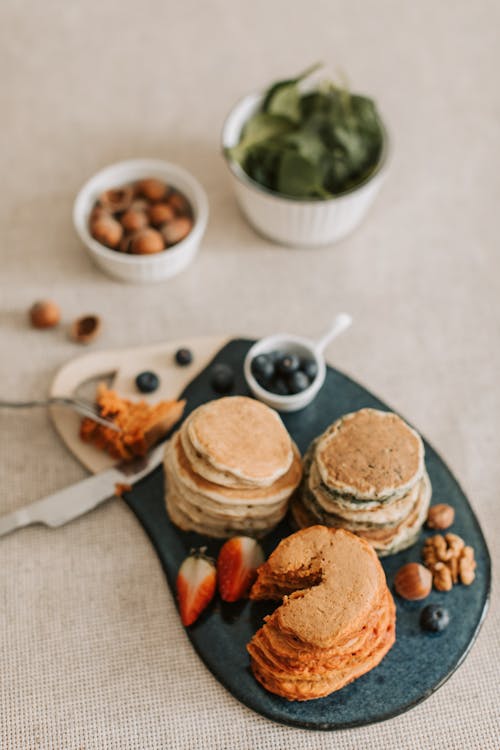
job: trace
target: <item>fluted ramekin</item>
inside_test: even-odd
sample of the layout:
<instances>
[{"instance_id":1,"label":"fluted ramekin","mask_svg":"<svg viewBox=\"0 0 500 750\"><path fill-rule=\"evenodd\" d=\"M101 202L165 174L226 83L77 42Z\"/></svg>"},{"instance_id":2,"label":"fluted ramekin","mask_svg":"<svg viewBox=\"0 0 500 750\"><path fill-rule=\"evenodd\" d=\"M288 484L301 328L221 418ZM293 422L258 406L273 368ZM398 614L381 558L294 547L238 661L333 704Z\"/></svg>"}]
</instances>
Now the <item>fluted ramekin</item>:
<instances>
[{"instance_id":1,"label":"fluted ramekin","mask_svg":"<svg viewBox=\"0 0 500 750\"><path fill-rule=\"evenodd\" d=\"M252 226L260 233L281 244L306 247L320 246L336 242L352 232L361 222L379 191L386 173L388 154L388 136L384 128L382 153L376 168L365 181L348 191L331 199L316 199L306 200L283 196L262 186L246 174L239 164L228 155L226 150L238 144L245 124L261 105L263 93L253 93L240 100L229 114L223 126L222 135L223 152L229 168L234 189L242 211Z\"/></svg>"}]
</instances>

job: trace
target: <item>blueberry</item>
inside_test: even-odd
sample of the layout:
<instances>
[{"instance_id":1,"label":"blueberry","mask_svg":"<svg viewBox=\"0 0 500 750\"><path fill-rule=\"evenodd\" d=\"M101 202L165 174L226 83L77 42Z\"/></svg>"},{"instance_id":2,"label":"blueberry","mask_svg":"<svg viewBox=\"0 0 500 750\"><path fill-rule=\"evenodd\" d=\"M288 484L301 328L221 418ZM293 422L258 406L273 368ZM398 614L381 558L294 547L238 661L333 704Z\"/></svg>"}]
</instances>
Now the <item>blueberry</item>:
<instances>
[{"instance_id":1,"label":"blueberry","mask_svg":"<svg viewBox=\"0 0 500 750\"><path fill-rule=\"evenodd\" d=\"M267 355L273 363L274 365L280 359L285 356L285 352L278 350L274 350L272 351L267 353Z\"/></svg>"},{"instance_id":2,"label":"blueberry","mask_svg":"<svg viewBox=\"0 0 500 750\"><path fill-rule=\"evenodd\" d=\"M252 373L258 382L262 384L271 380L275 372L274 364L269 356L265 354L261 354L254 358L251 363L251 369Z\"/></svg>"},{"instance_id":3,"label":"blueberry","mask_svg":"<svg viewBox=\"0 0 500 750\"><path fill-rule=\"evenodd\" d=\"M300 368L307 376L311 382L314 380L318 373L318 367L316 361L311 359L302 359L300 364Z\"/></svg>"},{"instance_id":4,"label":"blueberry","mask_svg":"<svg viewBox=\"0 0 500 750\"><path fill-rule=\"evenodd\" d=\"M290 394L290 391L286 381L282 378L278 377L267 386L266 387L269 391L277 395L285 396Z\"/></svg>"},{"instance_id":5,"label":"blueberry","mask_svg":"<svg viewBox=\"0 0 500 750\"><path fill-rule=\"evenodd\" d=\"M310 381L308 377L303 371L297 370L291 374L288 378L288 384L290 393L295 394L299 393L303 391L310 385Z\"/></svg>"},{"instance_id":6,"label":"blueberry","mask_svg":"<svg viewBox=\"0 0 500 750\"><path fill-rule=\"evenodd\" d=\"M300 361L298 357L294 354L284 354L277 362L277 369L280 374L284 376L290 375L299 369Z\"/></svg>"},{"instance_id":7,"label":"blueberry","mask_svg":"<svg viewBox=\"0 0 500 750\"><path fill-rule=\"evenodd\" d=\"M157 390L160 384L160 380L158 376L153 372L149 371L145 371L140 373L136 376L135 382L137 387L140 392L145 393L149 393L153 392Z\"/></svg>"},{"instance_id":8,"label":"blueberry","mask_svg":"<svg viewBox=\"0 0 500 750\"><path fill-rule=\"evenodd\" d=\"M175 354L175 359L177 363L181 366L186 366L190 364L193 359L193 355L190 349L184 348L180 348Z\"/></svg>"},{"instance_id":9,"label":"blueberry","mask_svg":"<svg viewBox=\"0 0 500 750\"><path fill-rule=\"evenodd\" d=\"M217 364L211 370L210 382L212 387L217 393L222 394L227 393L232 390L233 386L234 386L235 376L233 369L229 366L225 364Z\"/></svg>"},{"instance_id":10,"label":"blueberry","mask_svg":"<svg viewBox=\"0 0 500 750\"><path fill-rule=\"evenodd\" d=\"M433 604L429 604L422 610L420 618L420 624L423 629L435 633L443 631L449 624L450 616L448 611L444 606Z\"/></svg>"}]
</instances>

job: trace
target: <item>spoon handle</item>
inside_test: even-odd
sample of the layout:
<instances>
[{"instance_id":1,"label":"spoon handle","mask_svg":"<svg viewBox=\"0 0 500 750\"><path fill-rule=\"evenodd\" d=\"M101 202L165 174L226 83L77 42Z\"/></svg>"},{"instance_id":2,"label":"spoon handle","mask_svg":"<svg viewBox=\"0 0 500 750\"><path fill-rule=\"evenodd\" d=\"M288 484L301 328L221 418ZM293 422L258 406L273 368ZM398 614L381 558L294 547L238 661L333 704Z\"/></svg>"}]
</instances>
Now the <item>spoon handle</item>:
<instances>
[{"instance_id":1,"label":"spoon handle","mask_svg":"<svg viewBox=\"0 0 500 750\"><path fill-rule=\"evenodd\" d=\"M322 354L327 345L336 337L349 328L352 323L352 317L347 313L340 313L335 318L330 327L320 339L315 344L315 350L318 354Z\"/></svg>"}]
</instances>

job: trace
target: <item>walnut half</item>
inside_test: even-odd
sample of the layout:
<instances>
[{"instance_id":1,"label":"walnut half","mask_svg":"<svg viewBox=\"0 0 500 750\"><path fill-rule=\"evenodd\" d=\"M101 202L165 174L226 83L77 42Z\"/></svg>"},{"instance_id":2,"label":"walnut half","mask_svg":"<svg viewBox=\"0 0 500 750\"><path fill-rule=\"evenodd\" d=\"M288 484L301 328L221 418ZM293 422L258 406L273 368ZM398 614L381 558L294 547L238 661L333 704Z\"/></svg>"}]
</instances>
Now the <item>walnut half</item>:
<instances>
[{"instance_id":1,"label":"walnut half","mask_svg":"<svg viewBox=\"0 0 500 750\"><path fill-rule=\"evenodd\" d=\"M464 540L456 534L448 533L444 537L440 534L427 538L423 550L422 555L425 566L432 572L434 587L440 591L448 591L459 581L465 585L470 585L475 577L476 562L474 558L474 549L470 546L466 546Z\"/></svg>"}]
</instances>

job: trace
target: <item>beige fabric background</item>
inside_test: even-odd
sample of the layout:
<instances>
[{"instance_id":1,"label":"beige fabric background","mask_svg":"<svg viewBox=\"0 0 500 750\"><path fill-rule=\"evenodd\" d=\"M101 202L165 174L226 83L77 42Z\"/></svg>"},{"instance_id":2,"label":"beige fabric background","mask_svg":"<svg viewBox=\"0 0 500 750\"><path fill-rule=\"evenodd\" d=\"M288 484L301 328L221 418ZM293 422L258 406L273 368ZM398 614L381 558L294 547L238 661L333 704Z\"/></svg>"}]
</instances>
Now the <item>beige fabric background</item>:
<instances>
[{"instance_id":1,"label":"beige fabric background","mask_svg":"<svg viewBox=\"0 0 500 750\"><path fill-rule=\"evenodd\" d=\"M26 327L26 310L37 297L53 297L61 304L66 322L82 312L97 311L106 325L96 349L152 343L175 337L230 332L257 335L285 328L308 335L320 331L335 311L347 309L355 316L355 326L329 352L336 365L367 385L414 422L446 458L470 496L488 538L494 562L499 563L500 273L499 251L500 147L499 43L500 6L494 0L423 2L338 0L272 1L121 0L76 2L2 0L0 11L1 202L0 359L1 394L20 397L46 393L57 368L82 350L68 341L64 329L42 334ZM125 748L324 749L433 748L497 750L500 746L499 685L500 636L498 586L480 638L462 667L437 693L410 713L380 725L339 733L311 733L273 724L240 705L213 679L191 649L179 622L157 558L138 524L123 504L114 499L93 513L56 532L34 527L0 540L0 746L3 750ZM338 246L315 251L285 250L256 236L239 215L219 151L220 123L241 94L320 59L347 72L353 87L375 95L393 133L394 151L388 182L363 227ZM130 156L156 156L180 162L202 181L210 197L211 221L198 262L181 277L156 287L134 288L109 280L90 265L71 227L71 204L80 184L99 167ZM60 443L45 413L0 414L0 512L7 512L83 477L86 473Z\"/></svg>"}]
</instances>

